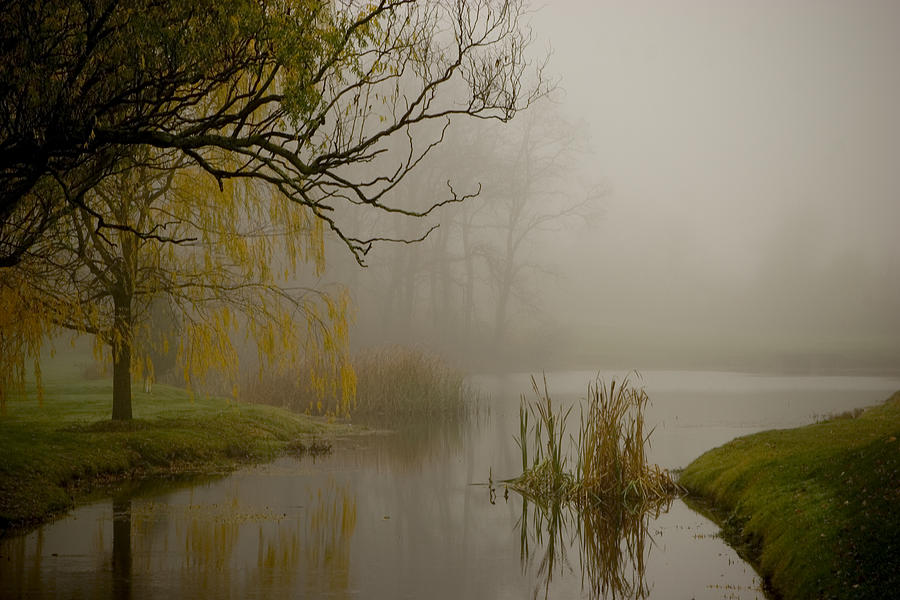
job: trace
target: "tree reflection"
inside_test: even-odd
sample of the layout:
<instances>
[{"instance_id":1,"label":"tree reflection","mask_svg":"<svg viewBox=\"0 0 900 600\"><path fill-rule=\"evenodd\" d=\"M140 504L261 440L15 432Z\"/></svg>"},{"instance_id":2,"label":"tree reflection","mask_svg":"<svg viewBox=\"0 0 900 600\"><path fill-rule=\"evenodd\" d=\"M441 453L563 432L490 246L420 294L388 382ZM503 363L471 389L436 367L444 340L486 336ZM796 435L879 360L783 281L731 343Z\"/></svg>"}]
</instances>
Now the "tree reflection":
<instances>
[{"instance_id":1,"label":"tree reflection","mask_svg":"<svg viewBox=\"0 0 900 600\"><path fill-rule=\"evenodd\" d=\"M146 501L136 501L132 541L135 560L131 574L143 581L153 580L160 573L167 573L175 578L174 586L185 596L213 597L234 596L287 597L300 590L301 595L340 597L349 596L351 544L357 517L356 498L347 487L330 481L310 492L308 497L296 500L305 510L289 514L235 494L222 502L208 503L191 496L187 504ZM126 538L117 531L114 546ZM123 543L122 555L129 551ZM114 548L114 555L119 558L120 552Z\"/></svg>"},{"instance_id":2,"label":"tree reflection","mask_svg":"<svg viewBox=\"0 0 900 600\"><path fill-rule=\"evenodd\" d=\"M305 555L306 570L309 582L324 581L326 588L323 592L327 592L337 597L349 596L349 586L351 541L356 528L357 514L357 504L356 499L345 486L340 486L331 481L329 486L318 489L316 501L310 506L309 519L304 537L307 547Z\"/></svg>"},{"instance_id":3,"label":"tree reflection","mask_svg":"<svg viewBox=\"0 0 900 600\"><path fill-rule=\"evenodd\" d=\"M649 522L668 510L671 501L662 500L629 507L622 503L600 504L581 509L570 503L554 502L545 506L523 495L522 516L516 525L520 532L520 550L523 569L536 568L538 584L535 590L535 598L543 588L543 597L549 598L551 582L556 574L575 571L567 552L574 550L578 551L582 585L592 599L642 599L648 597L650 591L644 577L647 556L653 541L649 531Z\"/></svg>"},{"instance_id":4,"label":"tree reflection","mask_svg":"<svg viewBox=\"0 0 900 600\"><path fill-rule=\"evenodd\" d=\"M470 415L447 415L436 418L402 417L386 417L370 416L358 422L372 429L395 432L390 438L374 446L374 452L361 454L364 461L388 462L393 469L403 472L420 472L427 469L430 463L444 460L447 455L455 454L463 445L465 436L471 422L480 417L476 414Z\"/></svg>"},{"instance_id":5,"label":"tree reflection","mask_svg":"<svg viewBox=\"0 0 900 600\"><path fill-rule=\"evenodd\" d=\"M119 498L113 499L113 538L112 561L112 581L113 599L118 600L130 600L131 596L132 560L131 535L132 521L132 502L130 497Z\"/></svg>"}]
</instances>

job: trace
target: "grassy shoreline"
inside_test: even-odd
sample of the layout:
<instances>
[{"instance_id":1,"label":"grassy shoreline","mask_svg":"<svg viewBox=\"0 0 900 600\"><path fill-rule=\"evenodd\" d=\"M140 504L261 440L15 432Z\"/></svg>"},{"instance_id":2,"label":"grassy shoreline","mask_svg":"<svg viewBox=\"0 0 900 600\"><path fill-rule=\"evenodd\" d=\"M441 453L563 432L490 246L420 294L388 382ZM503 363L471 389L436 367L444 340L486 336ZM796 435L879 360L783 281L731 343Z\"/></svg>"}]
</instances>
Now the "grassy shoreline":
<instances>
[{"instance_id":1,"label":"grassy shoreline","mask_svg":"<svg viewBox=\"0 0 900 600\"><path fill-rule=\"evenodd\" d=\"M856 418L846 416L795 429L767 431L739 438L702 455L683 471L679 482L688 489L695 504L722 526L724 537L757 568L776 594L787 600L813 598L889 598L900 589L900 403L900 391L884 403L866 410Z\"/></svg>"},{"instance_id":2,"label":"grassy shoreline","mask_svg":"<svg viewBox=\"0 0 900 600\"><path fill-rule=\"evenodd\" d=\"M34 397L9 400L6 414L0 417L0 536L41 524L68 510L97 490L116 483L191 473L226 472L242 464L270 460L287 451L297 451L314 438L329 438L349 432L350 428L273 407L232 402L217 398L192 398L184 389L156 385L152 394L134 392L134 421L122 423L110 421L111 381L62 381L47 383L42 407Z\"/></svg>"}]
</instances>

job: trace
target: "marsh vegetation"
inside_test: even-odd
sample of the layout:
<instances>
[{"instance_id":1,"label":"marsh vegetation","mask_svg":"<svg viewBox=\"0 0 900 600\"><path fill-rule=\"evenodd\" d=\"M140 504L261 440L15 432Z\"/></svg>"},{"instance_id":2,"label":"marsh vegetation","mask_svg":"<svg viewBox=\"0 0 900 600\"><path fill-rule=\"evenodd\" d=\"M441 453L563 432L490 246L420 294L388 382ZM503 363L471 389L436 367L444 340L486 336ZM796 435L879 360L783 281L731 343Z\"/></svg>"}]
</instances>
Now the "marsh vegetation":
<instances>
[{"instance_id":1,"label":"marsh vegetation","mask_svg":"<svg viewBox=\"0 0 900 600\"><path fill-rule=\"evenodd\" d=\"M521 452L523 474L507 482L509 487L523 496L522 515L519 521L521 555L524 563L533 563L533 555L542 553L537 569L546 597L553 577L560 565L567 564L566 548L577 546L583 584L591 598L645 598L650 591L644 581L645 559L649 538L648 521L658 517L683 490L667 471L647 462L646 450L652 431L645 428L644 411L650 399L644 389L634 387L627 376L620 381L613 379L607 384L599 377L588 384L587 396L581 410L577 435L566 437L567 423L574 407L553 406L546 375L541 387L533 376L531 380L535 397L529 401L523 394L519 412L519 432L515 439Z\"/></svg>"},{"instance_id":2,"label":"marsh vegetation","mask_svg":"<svg viewBox=\"0 0 900 600\"><path fill-rule=\"evenodd\" d=\"M644 389L633 387L628 376L618 382L613 378L607 386L600 377L588 385L588 394L580 416L579 430L573 447L566 438L567 422L573 408L554 407L545 376L542 389L533 377L532 384L536 398L529 403L523 394L520 410L520 427L516 441L521 451L523 474L509 482L513 488L545 507L555 502L571 503L586 510L609 504L619 504L637 510L647 505L666 501L680 494L682 490L667 471L646 462L646 450L652 430L645 430L644 410L650 400Z\"/></svg>"},{"instance_id":3,"label":"marsh vegetation","mask_svg":"<svg viewBox=\"0 0 900 600\"><path fill-rule=\"evenodd\" d=\"M141 448L162 460L161 470L168 473L171 442L182 444L181 457L204 456L221 463L199 445L213 445L269 463L158 490L131 499L131 530L126 529L128 488L76 509L72 514L27 535L0 539L0 596L49 595L60 588L85 597L99 597L110 583L109 570L84 576L85 557L100 565L131 543L121 584L137 598L152 589L156 595L226 597L251 591L273 597L348 596L361 589L371 598L430 595L433 599L519 597L693 598L721 599L726 584L729 599L755 600L761 597L755 572L716 536L717 529L678 499L657 505L608 500L586 511L574 500L542 504L500 484L492 505L481 485L490 464L496 477L522 474L522 455L512 439L519 436L521 392L532 385L528 376L472 377L466 382L490 395L490 409L464 420L433 419L429 428L333 439L322 430L308 432L334 442L331 454L299 459L292 450L313 440L297 431L288 419L320 425L324 422L265 407L195 398L159 384L151 395L137 394L132 427L105 423L110 380L60 384L48 370L44 410L32 400L11 399L7 417L0 419L0 442L19 444L8 453L30 458L4 461L0 468L36 471L45 462L48 480L81 455L92 462L81 471L84 482L90 469L137 458ZM728 374L649 372L643 374L651 399L644 407L643 436L654 430L644 452L646 461L671 468L687 464L699 451L756 429L795 425L821 412L839 412L872 403L898 382L824 378L816 381ZM554 414L573 404L560 451L575 478L579 404L589 407L584 388L592 373L548 373ZM528 465L533 465L535 419L529 412ZM770 420L736 431L734 420L746 423L761 412ZM235 430L232 438L216 431L220 424ZM204 433L199 437L178 423Z\"/></svg>"},{"instance_id":4,"label":"marsh vegetation","mask_svg":"<svg viewBox=\"0 0 900 600\"><path fill-rule=\"evenodd\" d=\"M342 388L332 387L329 394L321 395L315 388L315 372L302 366L291 371L267 372L263 376L251 375L246 381L246 396L251 402L281 406L300 413L348 418L355 421L414 420L463 417L474 408L477 394L465 382L465 374L437 354L421 348L394 345L369 348L357 353L352 360L353 384Z\"/></svg>"},{"instance_id":5,"label":"marsh vegetation","mask_svg":"<svg viewBox=\"0 0 900 600\"><path fill-rule=\"evenodd\" d=\"M357 376L357 396L355 413L360 416L455 417L465 415L471 408L475 398L475 391L466 386L464 373L446 362L437 355L422 349L398 346L390 346L371 349L357 356L354 365Z\"/></svg>"}]
</instances>

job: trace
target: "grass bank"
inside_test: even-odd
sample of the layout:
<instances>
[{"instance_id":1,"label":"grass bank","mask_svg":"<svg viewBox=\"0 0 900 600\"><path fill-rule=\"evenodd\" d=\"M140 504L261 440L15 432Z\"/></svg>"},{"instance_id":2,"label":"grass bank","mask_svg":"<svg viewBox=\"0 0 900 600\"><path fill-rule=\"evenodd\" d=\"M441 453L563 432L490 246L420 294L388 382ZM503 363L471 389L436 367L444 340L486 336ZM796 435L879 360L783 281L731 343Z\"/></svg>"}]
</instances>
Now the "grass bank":
<instances>
[{"instance_id":1,"label":"grass bank","mask_svg":"<svg viewBox=\"0 0 900 600\"><path fill-rule=\"evenodd\" d=\"M134 390L134 421L123 423L110 422L112 385L110 380L86 380L73 378L47 382L42 407L33 393L24 399L11 398L0 421L0 535L11 529L36 524L69 509L99 485L120 481L190 472L224 471L246 462L268 460L285 451L296 451L309 446L310 439L344 432L346 428L274 407L230 402L216 398L192 398L184 389L155 385L152 395Z\"/></svg>"},{"instance_id":2,"label":"grass bank","mask_svg":"<svg viewBox=\"0 0 900 600\"><path fill-rule=\"evenodd\" d=\"M767 431L743 437L703 454L683 471L680 481L696 501L718 521L730 542L759 569L776 593L786 600L814 598L895 598L900 587L900 405L900 391L883 404L866 410L857 417L846 416L795 429Z\"/></svg>"}]
</instances>

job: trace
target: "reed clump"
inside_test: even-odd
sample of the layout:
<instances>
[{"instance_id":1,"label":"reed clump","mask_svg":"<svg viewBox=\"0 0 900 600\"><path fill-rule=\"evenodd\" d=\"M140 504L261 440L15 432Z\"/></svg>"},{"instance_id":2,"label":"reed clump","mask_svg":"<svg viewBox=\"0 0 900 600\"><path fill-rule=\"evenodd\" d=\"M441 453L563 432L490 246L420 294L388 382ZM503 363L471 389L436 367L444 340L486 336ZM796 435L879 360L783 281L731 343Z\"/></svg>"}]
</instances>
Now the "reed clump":
<instances>
[{"instance_id":1,"label":"reed clump","mask_svg":"<svg viewBox=\"0 0 900 600\"><path fill-rule=\"evenodd\" d=\"M523 474L510 482L513 488L545 507L557 501L570 502L583 509L616 502L635 508L666 501L684 492L668 472L646 462L646 450L652 430L646 431L643 413L650 399L644 389L632 387L629 377L625 377L620 383L613 379L608 385L600 378L589 384L586 404L582 407L578 434L567 447L574 450L574 458L564 447L566 424L572 409L554 408L545 377L542 389L532 377L532 383L537 399L529 403L523 394L520 410L520 431L516 441L522 453Z\"/></svg>"},{"instance_id":2,"label":"reed clump","mask_svg":"<svg viewBox=\"0 0 900 600\"><path fill-rule=\"evenodd\" d=\"M471 393L465 383L465 375L438 356L422 349L399 346L387 346L367 350L356 356L354 363L357 379L357 393L353 416L404 418L427 417L454 417L465 416L471 405Z\"/></svg>"},{"instance_id":3,"label":"reed clump","mask_svg":"<svg viewBox=\"0 0 900 600\"><path fill-rule=\"evenodd\" d=\"M399 346L385 346L361 351L352 359L352 368L355 375L355 395L349 398L344 397L344 390L317 393L312 383L315 377L310 367L302 366L289 373L266 373L264 377L248 377L244 383L242 396L253 402L285 407L297 412L315 415L361 418L368 421L428 418L465 416L474 403L472 394L465 383L465 375L438 356L422 349Z\"/></svg>"}]
</instances>

